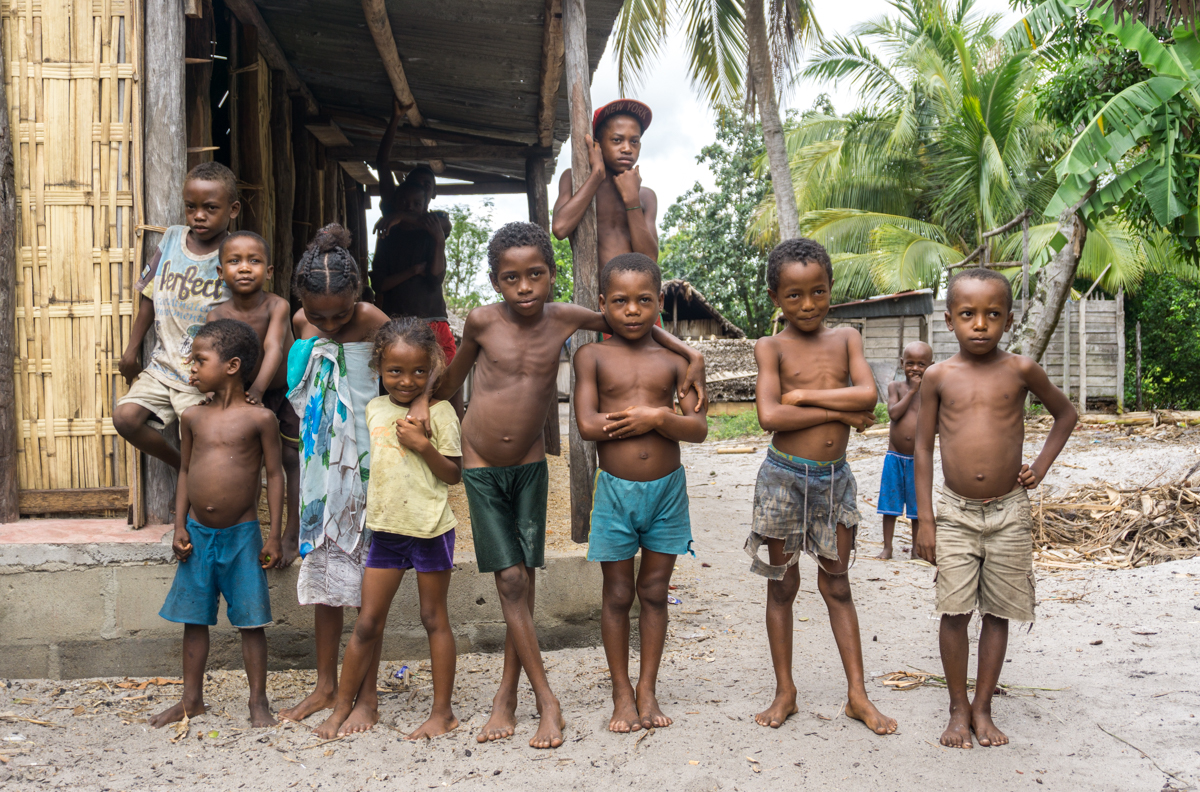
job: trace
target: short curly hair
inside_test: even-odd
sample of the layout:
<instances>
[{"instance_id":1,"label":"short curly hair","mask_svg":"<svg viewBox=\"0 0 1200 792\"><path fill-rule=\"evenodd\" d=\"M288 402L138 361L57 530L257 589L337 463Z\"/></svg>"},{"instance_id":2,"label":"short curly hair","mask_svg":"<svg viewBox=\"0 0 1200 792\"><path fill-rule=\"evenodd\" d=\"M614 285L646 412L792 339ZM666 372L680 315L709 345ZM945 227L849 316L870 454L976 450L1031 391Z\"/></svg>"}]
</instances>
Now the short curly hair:
<instances>
[{"instance_id":1,"label":"short curly hair","mask_svg":"<svg viewBox=\"0 0 1200 792\"><path fill-rule=\"evenodd\" d=\"M196 180L221 183L225 188L231 205L240 199L235 174L226 166L220 162L211 161L198 164L187 173L184 183Z\"/></svg>"},{"instance_id":2,"label":"short curly hair","mask_svg":"<svg viewBox=\"0 0 1200 792\"><path fill-rule=\"evenodd\" d=\"M259 234L250 230L243 229L229 233L221 243L218 249L218 261L223 261L224 251L228 243L232 240L241 237L247 237L256 240L263 248L267 260L267 264L271 265L271 251L270 244Z\"/></svg>"},{"instance_id":3,"label":"short curly hair","mask_svg":"<svg viewBox=\"0 0 1200 792\"><path fill-rule=\"evenodd\" d=\"M1002 286L1006 301L1006 311L1011 312L1013 308L1013 284L1001 273L985 268L976 267L960 271L951 277L948 281L946 289L946 309L949 310L954 303L959 282L963 280L976 280L996 283Z\"/></svg>"},{"instance_id":4,"label":"short curly hair","mask_svg":"<svg viewBox=\"0 0 1200 792\"><path fill-rule=\"evenodd\" d=\"M208 339L215 351L224 363L236 358L242 363L240 371L244 387L249 387L259 355L259 339L253 328L245 322L232 319L217 319L203 325L196 334L193 340Z\"/></svg>"},{"instance_id":5,"label":"short curly hair","mask_svg":"<svg viewBox=\"0 0 1200 792\"><path fill-rule=\"evenodd\" d=\"M662 281L661 269L652 259L641 253L634 252L617 255L611 259L603 266L600 277L600 290L602 294L606 294L612 277L616 272L637 272L649 276L654 284L656 294L661 291Z\"/></svg>"},{"instance_id":6,"label":"short curly hair","mask_svg":"<svg viewBox=\"0 0 1200 792\"><path fill-rule=\"evenodd\" d=\"M783 241L776 245L768 255L767 278L768 287L772 291L778 290L782 270L788 263L816 263L823 267L832 285L833 279L832 264L828 253L822 245L808 238L791 238Z\"/></svg>"},{"instance_id":7,"label":"short curly hair","mask_svg":"<svg viewBox=\"0 0 1200 792\"><path fill-rule=\"evenodd\" d=\"M536 247L550 270L552 276L556 274L554 251L549 234L538 224L528 222L514 221L506 224L496 231L488 244L488 261L491 274L496 275L499 270L501 257L507 250L518 247Z\"/></svg>"}]
</instances>

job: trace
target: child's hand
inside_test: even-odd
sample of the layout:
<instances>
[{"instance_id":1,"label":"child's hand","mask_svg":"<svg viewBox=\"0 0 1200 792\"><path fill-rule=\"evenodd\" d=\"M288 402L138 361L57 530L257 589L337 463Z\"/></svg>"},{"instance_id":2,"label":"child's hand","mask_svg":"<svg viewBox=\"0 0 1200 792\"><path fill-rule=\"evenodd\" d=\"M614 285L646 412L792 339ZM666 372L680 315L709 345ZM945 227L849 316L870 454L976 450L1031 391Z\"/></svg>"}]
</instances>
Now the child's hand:
<instances>
[{"instance_id":1,"label":"child's hand","mask_svg":"<svg viewBox=\"0 0 1200 792\"><path fill-rule=\"evenodd\" d=\"M143 368L136 352L128 351L119 358L118 367L120 373L126 381L126 385L131 385L136 378L141 372Z\"/></svg>"},{"instance_id":2,"label":"child's hand","mask_svg":"<svg viewBox=\"0 0 1200 792\"><path fill-rule=\"evenodd\" d=\"M1020 469L1018 475L1018 483L1023 487L1027 489L1035 489L1045 476L1039 474L1032 468L1029 465L1023 464Z\"/></svg>"},{"instance_id":3,"label":"child's hand","mask_svg":"<svg viewBox=\"0 0 1200 792\"><path fill-rule=\"evenodd\" d=\"M682 399L690 390L695 389L698 399L694 412L699 412L708 407L704 358L702 354L697 354L689 362L685 374L684 381L679 391L679 398Z\"/></svg>"},{"instance_id":4,"label":"child's hand","mask_svg":"<svg viewBox=\"0 0 1200 792\"><path fill-rule=\"evenodd\" d=\"M246 392L246 401L251 404L256 404L261 405L262 403L263 391L253 388Z\"/></svg>"},{"instance_id":5,"label":"child's hand","mask_svg":"<svg viewBox=\"0 0 1200 792\"><path fill-rule=\"evenodd\" d=\"M280 568L284 568L283 559L282 542L277 538L272 539L268 539L259 555L260 564L263 569Z\"/></svg>"},{"instance_id":6,"label":"child's hand","mask_svg":"<svg viewBox=\"0 0 1200 792\"><path fill-rule=\"evenodd\" d=\"M936 523L934 518L920 518L917 534L914 538L913 553L918 557L927 561L936 567L936 552L935 545Z\"/></svg>"},{"instance_id":7,"label":"child's hand","mask_svg":"<svg viewBox=\"0 0 1200 792\"><path fill-rule=\"evenodd\" d=\"M396 422L398 440L402 446L420 454L430 443L425 432L425 426L415 421L409 416Z\"/></svg>"},{"instance_id":8,"label":"child's hand","mask_svg":"<svg viewBox=\"0 0 1200 792\"><path fill-rule=\"evenodd\" d=\"M635 165L634 167L615 176L613 181L627 210L641 205L640 192L641 183L639 166Z\"/></svg>"},{"instance_id":9,"label":"child's hand","mask_svg":"<svg viewBox=\"0 0 1200 792\"><path fill-rule=\"evenodd\" d=\"M441 244L445 242L445 235L440 222L437 216L431 213L428 213L423 216L421 224L424 229L434 240L435 244Z\"/></svg>"},{"instance_id":10,"label":"child's hand","mask_svg":"<svg viewBox=\"0 0 1200 792\"><path fill-rule=\"evenodd\" d=\"M591 135L586 135L585 139L589 154L589 161L590 173L605 173L605 163L600 145L593 139Z\"/></svg>"},{"instance_id":11,"label":"child's hand","mask_svg":"<svg viewBox=\"0 0 1200 792\"><path fill-rule=\"evenodd\" d=\"M281 542L280 559L275 568L281 569L290 567L299 557L299 540L298 533L290 536L285 532Z\"/></svg>"},{"instance_id":12,"label":"child's hand","mask_svg":"<svg viewBox=\"0 0 1200 792\"><path fill-rule=\"evenodd\" d=\"M193 547L190 541L190 535L185 528L180 527L175 530L173 539L172 548L174 554L179 562L186 562L192 552Z\"/></svg>"},{"instance_id":13,"label":"child's hand","mask_svg":"<svg viewBox=\"0 0 1200 792\"><path fill-rule=\"evenodd\" d=\"M603 431L612 439L622 439L641 435L653 431L662 425L663 419L663 409L643 406L632 406L622 411L606 414L606 420L614 422L604 426Z\"/></svg>"},{"instance_id":14,"label":"child's hand","mask_svg":"<svg viewBox=\"0 0 1200 792\"><path fill-rule=\"evenodd\" d=\"M430 422L429 407L427 400L419 398L411 404L409 412L406 417L408 421L419 424L427 438L432 437L432 430Z\"/></svg>"},{"instance_id":15,"label":"child's hand","mask_svg":"<svg viewBox=\"0 0 1200 792\"><path fill-rule=\"evenodd\" d=\"M781 405L788 406L804 406L805 394L805 390L797 389L782 394L780 401Z\"/></svg>"},{"instance_id":16,"label":"child's hand","mask_svg":"<svg viewBox=\"0 0 1200 792\"><path fill-rule=\"evenodd\" d=\"M873 412L865 411L856 411L854 412L842 412L838 413L838 420L855 429L860 433L871 427L875 422L875 416Z\"/></svg>"}]
</instances>

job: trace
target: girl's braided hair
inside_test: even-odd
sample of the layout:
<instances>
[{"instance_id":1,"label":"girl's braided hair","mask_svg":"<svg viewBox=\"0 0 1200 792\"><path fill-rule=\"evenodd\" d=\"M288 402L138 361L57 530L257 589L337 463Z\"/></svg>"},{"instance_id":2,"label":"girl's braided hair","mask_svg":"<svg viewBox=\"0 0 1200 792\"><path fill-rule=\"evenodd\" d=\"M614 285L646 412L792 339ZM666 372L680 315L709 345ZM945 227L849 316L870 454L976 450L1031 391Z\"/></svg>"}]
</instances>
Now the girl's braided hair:
<instances>
[{"instance_id":1,"label":"girl's braided hair","mask_svg":"<svg viewBox=\"0 0 1200 792\"><path fill-rule=\"evenodd\" d=\"M307 294L320 295L341 295L353 292L355 299L361 294L363 285L361 272L357 263L347 249L351 242L351 234L338 223L332 223L319 230L296 266L293 278L293 289L302 297Z\"/></svg>"},{"instance_id":2,"label":"girl's braided hair","mask_svg":"<svg viewBox=\"0 0 1200 792\"><path fill-rule=\"evenodd\" d=\"M431 362L431 378L436 379L446 367L445 354L433 330L425 320L409 316L392 319L380 327L375 336L370 365L373 370L379 373L384 352L397 342L403 342L428 354Z\"/></svg>"}]
</instances>

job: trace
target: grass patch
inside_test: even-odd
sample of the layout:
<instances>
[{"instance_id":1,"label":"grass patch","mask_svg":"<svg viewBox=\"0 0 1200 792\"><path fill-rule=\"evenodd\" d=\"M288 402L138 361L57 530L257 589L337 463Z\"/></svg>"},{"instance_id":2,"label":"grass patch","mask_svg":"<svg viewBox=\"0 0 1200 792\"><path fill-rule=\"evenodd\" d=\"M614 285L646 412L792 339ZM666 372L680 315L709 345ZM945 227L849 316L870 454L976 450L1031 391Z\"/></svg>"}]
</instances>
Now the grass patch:
<instances>
[{"instance_id":1,"label":"grass patch","mask_svg":"<svg viewBox=\"0 0 1200 792\"><path fill-rule=\"evenodd\" d=\"M874 409L875 420L877 425L887 425L890 421L887 405L882 403L877 403Z\"/></svg>"},{"instance_id":2,"label":"grass patch","mask_svg":"<svg viewBox=\"0 0 1200 792\"><path fill-rule=\"evenodd\" d=\"M748 410L737 414L715 415L708 416L708 439L716 441L726 440L746 436L761 435L765 433L759 424L756 410Z\"/></svg>"}]
</instances>

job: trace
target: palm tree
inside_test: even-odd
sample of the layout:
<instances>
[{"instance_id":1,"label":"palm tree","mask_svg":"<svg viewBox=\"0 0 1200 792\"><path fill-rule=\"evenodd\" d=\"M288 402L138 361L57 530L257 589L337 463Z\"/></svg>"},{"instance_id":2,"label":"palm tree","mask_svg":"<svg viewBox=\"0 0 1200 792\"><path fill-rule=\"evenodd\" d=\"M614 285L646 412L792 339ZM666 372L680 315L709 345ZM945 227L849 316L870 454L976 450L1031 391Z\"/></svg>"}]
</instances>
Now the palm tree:
<instances>
[{"instance_id":1,"label":"palm tree","mask_svg":"<svg viewBox=\"0 0 1200 792\"><path fill-rule=\"evenodd\" d=\"M620 90L624 94L643 79L674 21L683 24L693 86L715 107L728 107L744 102L749 110L757 109L762 125L765 151L772 180L779 185L789 183L789 169L784 132L777 101L777 82L793 78L799 63L801 45L809 38L821 35L808 0L672 0L625 0L616 25L615 46ZM775 198L783 236L798 237L797 213L792 191L780 190Z\"/></svg>"}]
</instances>

